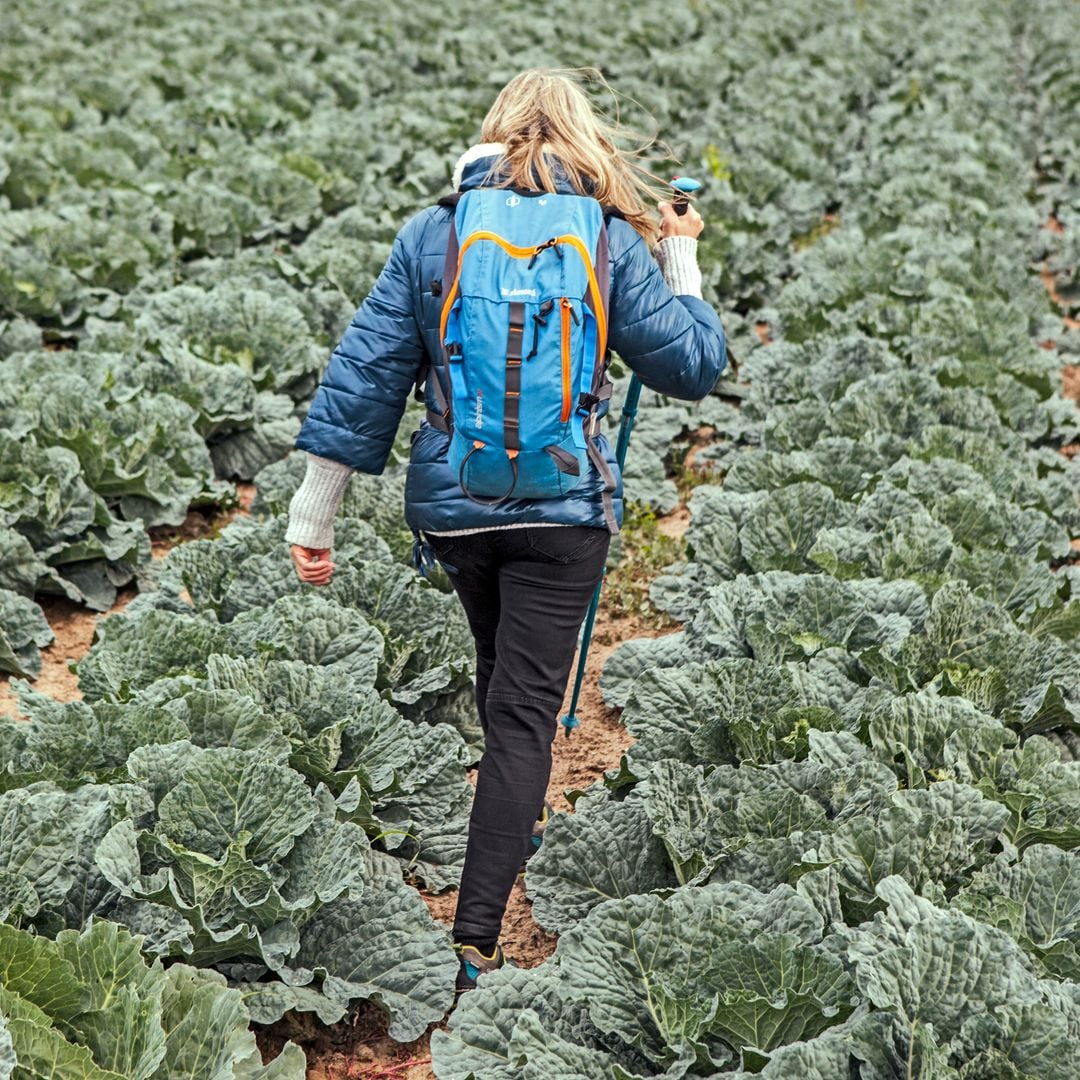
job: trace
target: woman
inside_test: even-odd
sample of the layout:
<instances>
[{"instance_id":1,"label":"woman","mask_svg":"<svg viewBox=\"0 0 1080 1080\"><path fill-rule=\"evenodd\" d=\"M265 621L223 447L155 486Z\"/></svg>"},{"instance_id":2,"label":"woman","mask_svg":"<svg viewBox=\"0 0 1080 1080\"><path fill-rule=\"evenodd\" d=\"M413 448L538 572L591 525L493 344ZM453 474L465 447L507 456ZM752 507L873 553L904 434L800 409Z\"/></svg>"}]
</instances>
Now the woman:
<instances>
[{"instance_id":1,"label":"woman","mask_svg":"<svg viewBox=\"0 0 1080 1080\"><path fill-rule=\"evenodd\" d=\"M563 496L482 505L466 496L447 463L448 434L425 421L414 435L406 485L405 520L444 565L465 610L477 646L476 701L485 738L453 931L460 958L459 991L473 987L478 973L503 965L498 938L508 896L524 859L536 846L551 808L544 800L551 767L551 745L581 622L604 568L611 532L605 522L605 479L595 465ZM716 312L703 301L695 247L704 222L691 205L682 217L661 200L659 231L646 202L666 194L616 141L619 133L595 114L574 71L534 68L515 77L499 94L482 125L482 142L462 155L453 174L456 191L488 186L592 196L606 208L610 273L608 343L649 389L693 401L709 393L725 365L725 336ZM440 204L420 212L399 231L385 267L333 354L295 445L309 453L306 477L291 503L287 539L299 579L317 586L331 580L334 513L352 470L382 473L410 391L427 364L437 367L425 385L429 411L438 408L432 384L442 373L440 330L444 262L453 210ZM597 446L614 475L615 489L608 505L621 525L621 482L609 442L599 435Z\"/></svg>"}]
</instances>

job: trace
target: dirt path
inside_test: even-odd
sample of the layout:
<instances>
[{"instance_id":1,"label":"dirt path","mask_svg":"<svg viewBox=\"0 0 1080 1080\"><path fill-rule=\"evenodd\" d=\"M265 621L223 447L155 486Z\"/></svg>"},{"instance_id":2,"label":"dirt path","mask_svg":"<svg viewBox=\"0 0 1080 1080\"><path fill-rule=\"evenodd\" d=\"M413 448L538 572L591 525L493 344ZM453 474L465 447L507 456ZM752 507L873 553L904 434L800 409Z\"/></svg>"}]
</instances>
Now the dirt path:
<instances>
[{"instance_id":1,"label":"dirt path","mask_svg":"<svg viewBox=\"0 0 1080 1080\"><path fill-rule=\"evenodd\" d=\"M385 1023L370 1007L361 1007L352 1026L346 1022L327 1029L295 1016L273 1027L273 1041L266 1044L267 1050L289 1037L303 1044L311 1064L307 1080L435 1080L430 1061L430 1032L414 1043L398 1044L385 1035ZM553 745L553 768L547 796L558 813L571 810L564 792L588 787L610 769L618 767L621 756L632 740L618 718L618 711L605 706L597 682L604 663L621 641L653 633L629 618L613 619L601 608L597 621L578 710L582 722L569 739L559 733ZM510 896L500 939L509 958L521 967L535 967L550 956L558 940L535 924L520 876ZM436 920L451 927L458 893L452 890L436 896L420 892ZM570 686L563 705L569 705Z\"/></svg>"}]
</instances>

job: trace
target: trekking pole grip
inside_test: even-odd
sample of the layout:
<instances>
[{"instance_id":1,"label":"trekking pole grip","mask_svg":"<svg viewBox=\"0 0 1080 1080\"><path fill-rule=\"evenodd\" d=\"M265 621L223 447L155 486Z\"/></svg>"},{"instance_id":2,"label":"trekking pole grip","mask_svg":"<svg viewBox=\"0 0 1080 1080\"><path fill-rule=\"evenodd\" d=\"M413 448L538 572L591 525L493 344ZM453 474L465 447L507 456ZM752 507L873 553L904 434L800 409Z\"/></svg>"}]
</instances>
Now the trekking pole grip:
<instances>
[{"instance_id":1,"label":"trekking pole grip","mask_svg":"<svg viewBox=\"0 0 1080 1080\"><path fill-rule=\"evenodd\" d=\"M701 182L690 177L674 176L670 182L676 193L672 200L673 207L676 214L680 216L685 215L689 202L689 194L697 190L702 186Z\"/></svg>"}]
</instances>

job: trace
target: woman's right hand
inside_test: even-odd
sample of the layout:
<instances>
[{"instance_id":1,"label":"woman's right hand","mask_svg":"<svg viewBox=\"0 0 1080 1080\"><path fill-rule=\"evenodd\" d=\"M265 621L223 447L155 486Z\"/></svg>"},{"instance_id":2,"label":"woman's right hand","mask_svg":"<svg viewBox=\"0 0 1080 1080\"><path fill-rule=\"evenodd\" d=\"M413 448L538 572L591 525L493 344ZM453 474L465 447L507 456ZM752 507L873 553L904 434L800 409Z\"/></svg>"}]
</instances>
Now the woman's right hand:
<instances>
[{"instance_id":1,"label":"woman's right hand","mask_svg":"<svg viewBox=\"0 0 1080 1080\"><path fill-rule=\"evenodd\" d=\"M314 585L319 586L328 584L336 565L329 560L330 549L307 548L293 543L290 547L291 557L299 578L303 582Z\"/></svg>"},{"instance_id":2,"label":"woman's right hand","mask_svg":"<svg viewBox=\"0 0 1080 1080\"><path fill-rule=\"evenodd\" d=\"M675 213L674 204L670 202L661 202L656 204L661 216L660 231L660 239L679 235L697 238L704 228L704 221L692 203L687 205L685 214L681 215Z\"/></svg>"}]
</instances>

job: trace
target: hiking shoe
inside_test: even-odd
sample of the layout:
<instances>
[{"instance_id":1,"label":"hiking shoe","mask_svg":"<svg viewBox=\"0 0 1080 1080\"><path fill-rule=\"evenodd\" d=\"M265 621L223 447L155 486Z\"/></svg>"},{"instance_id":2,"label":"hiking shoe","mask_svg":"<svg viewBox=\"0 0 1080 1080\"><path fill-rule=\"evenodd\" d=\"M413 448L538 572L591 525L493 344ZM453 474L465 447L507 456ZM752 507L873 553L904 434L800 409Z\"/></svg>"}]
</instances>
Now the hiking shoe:
<instances>
[{"instance_id":1,"label":"hiking shoe","mask_svg":"<svg viewBox=\"0 0 1080 1080\"><path fill-rule=\"evenodd\" d=\"M550 803L545 799L540 816L534 824L529 845L526 850L522 865L523 871L527 862L541 846L545 829L554 811Z\"/></svg>"},{"instance_id":2,"label":"hiking shoe","mask_svg":"<svg viewBox=\"0 0 1080 1080\"><path fill-rule=\"evenodd\" d=\"M459 996L462 992L475 988L478 978L481 974L501 968L506 962L501 945L497 943L491 956L486 956L477 946L455 943L452 948L458 953L460 962L456 985L455 994Z\"/></svg>"}]
</instances>

